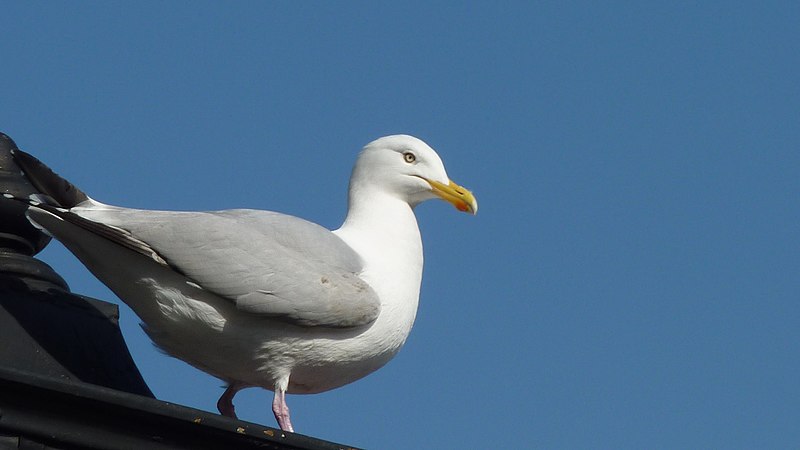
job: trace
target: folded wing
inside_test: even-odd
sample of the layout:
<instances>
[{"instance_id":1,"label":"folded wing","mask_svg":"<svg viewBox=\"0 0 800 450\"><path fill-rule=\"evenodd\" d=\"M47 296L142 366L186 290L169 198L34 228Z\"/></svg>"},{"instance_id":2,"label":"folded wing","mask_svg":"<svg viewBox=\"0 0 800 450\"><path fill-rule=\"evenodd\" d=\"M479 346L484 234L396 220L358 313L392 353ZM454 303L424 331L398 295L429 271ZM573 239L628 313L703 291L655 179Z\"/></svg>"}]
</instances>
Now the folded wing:
<instances>
[{"instance_id":1,"label":"folded wing","mask_svg":"<svg viewBox=\"0 0 800 450\"><path fill-rule=\"evenodd\" d=\"M337 236L321 226L295 217L267 211L235 210L212 212L175 212L138 210L110 207L77 207L72 210L82 217L120 230L115 239L110 232L108 239L131 240L146 244L169 266L187 277L187 281L236 303L237 308L245 312L279 318L303 326L350 327L364 325L374 321L380 310L380 301L371 287L358 276L364 266L359 256Z\"/></svg>"}]
</instances>

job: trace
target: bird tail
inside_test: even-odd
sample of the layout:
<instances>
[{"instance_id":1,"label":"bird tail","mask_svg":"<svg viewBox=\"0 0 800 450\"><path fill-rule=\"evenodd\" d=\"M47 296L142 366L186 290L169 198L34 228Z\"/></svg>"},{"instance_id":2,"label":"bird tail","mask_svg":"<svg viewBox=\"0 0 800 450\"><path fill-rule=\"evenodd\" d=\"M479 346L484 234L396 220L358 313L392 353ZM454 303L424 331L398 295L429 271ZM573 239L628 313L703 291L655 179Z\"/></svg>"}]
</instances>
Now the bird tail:
<instances>
[{"instance_id":1,"label":"bird tail","mask_svg":"<svg viewBox=\"0 0 800 450\"><path fill-rule=\"evenodd\" d=\"M57 174L51 169L32 155L15 148L10 150L14 160L28 180L38 192L25 197L7 193L1 195L5 198L26 203L28 207L26 214L29 221L37 228L63 242L73 253L80 254L70 243L72 238L80 233L86 233L106 240L143 255L162 265L167 265L166 261L146 243L138 239L125 230L85 218L77 210L84 208L115 208L93 200L67 180Z\"/></svg>"},{"instance_id":2,"label":"bird tail","mask_svg":"<svg viewBox=\"0 0 800 450\"><path fill-rule=\"evenodd\" d=\"M47 202L53 205L68 209L87 201L90 200L86 194L71 183L56 173L46 165L33 156L25 152L18 149L12 149L14 161L22 170L25 176L32 185L42 194L53 200L53 202Z\"/></svg>"}]
</instances>

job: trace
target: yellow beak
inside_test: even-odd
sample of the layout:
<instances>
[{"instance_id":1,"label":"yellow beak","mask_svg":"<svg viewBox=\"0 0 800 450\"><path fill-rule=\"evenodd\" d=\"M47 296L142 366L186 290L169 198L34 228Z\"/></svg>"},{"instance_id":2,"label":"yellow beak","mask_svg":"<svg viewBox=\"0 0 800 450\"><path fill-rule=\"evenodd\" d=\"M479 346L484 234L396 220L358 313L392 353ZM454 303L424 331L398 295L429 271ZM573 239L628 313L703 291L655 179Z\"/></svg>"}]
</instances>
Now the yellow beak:
<instances>
[{"instance_id":1,"label":"yellow beak","mask_svg":"<svg viewBox=\"0 0 800 450\"><path fill-rule=\"evenodd\" d=\"M476 214L478 209L477 201L471 192L467 189L457 184L450 180L448 185L436 181L425 179L431 186L434 193L441 198L455 206L459 211L468 212L472 214Z\"/></svg>"}]
</instances>

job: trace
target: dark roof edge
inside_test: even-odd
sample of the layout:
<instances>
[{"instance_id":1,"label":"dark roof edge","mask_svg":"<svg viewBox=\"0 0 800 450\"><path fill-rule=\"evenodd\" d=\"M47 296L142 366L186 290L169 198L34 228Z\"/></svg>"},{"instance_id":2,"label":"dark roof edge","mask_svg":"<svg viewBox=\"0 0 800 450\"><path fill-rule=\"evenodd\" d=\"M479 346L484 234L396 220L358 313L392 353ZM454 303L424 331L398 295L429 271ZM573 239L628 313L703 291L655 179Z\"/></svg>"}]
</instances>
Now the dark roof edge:
<instances>
[{"instance_id":1,"label":"dark roof edge","mask_svg":"<svg viewBox=\"0 0 800 450\"><path fill-rule=\"evenodd\" d=\"M352 447L229 418L199 410L86 383L56 379L6 367L0 367L0 432L7 434L11 432L49 445L62 444L91 448L185 448L189 449L220 448L301 449L348 450Z\"/></svg>"}]
</instances>

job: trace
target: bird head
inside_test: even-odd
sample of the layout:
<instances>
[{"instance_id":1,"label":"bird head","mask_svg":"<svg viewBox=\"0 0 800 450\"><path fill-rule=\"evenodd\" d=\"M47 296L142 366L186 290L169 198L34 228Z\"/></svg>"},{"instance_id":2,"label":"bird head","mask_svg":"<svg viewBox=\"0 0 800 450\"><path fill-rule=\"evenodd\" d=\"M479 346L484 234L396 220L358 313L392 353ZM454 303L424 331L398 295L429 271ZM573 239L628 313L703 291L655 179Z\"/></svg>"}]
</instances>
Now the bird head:
<instances>
[{"instance_id":1,"label":"bird head","mask_svg":"<svg viewBox=\"0 0 800 450\"><path fill-rule=\"evenodd\" d=\"M351 180L361 185L350 188L381 189L399 196L413 207L425 200L440 198L454 205L458 210L475 214L478 208L476 199L470 191L449 179L441 159L433 149L420 139L407 135L393 135L380 138L366 145L357 159Z\"/></svg>"}]
</instances>

